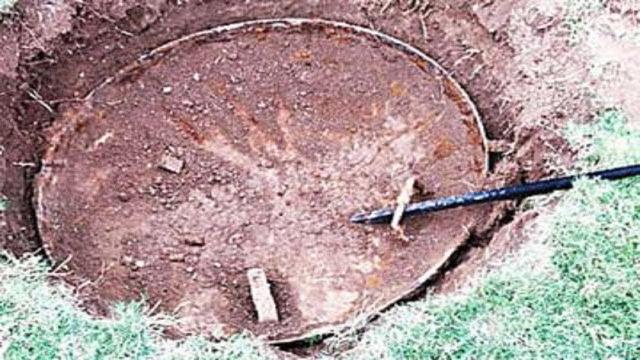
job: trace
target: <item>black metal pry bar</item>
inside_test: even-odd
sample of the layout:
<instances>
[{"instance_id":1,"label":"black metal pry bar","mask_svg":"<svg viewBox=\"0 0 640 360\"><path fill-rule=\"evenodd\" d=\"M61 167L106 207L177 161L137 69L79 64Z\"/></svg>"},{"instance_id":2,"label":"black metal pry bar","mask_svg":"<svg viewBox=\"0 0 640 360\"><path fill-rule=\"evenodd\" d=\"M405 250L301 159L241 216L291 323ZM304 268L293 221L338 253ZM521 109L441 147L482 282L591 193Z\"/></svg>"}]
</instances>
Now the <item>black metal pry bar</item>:
<instances>
[{"instance_id":1,"label":"black metal pry bar","mask_svg":"<svg viewBox=\"0 0 640 360\"><path fill-rule=\"evenodd\" d=\"M450 196L409 204L404 211L403 217L409 217L443 210L496 201L519 199L531 196L550 193L554 191L571 189L575 181L580 178L611 180L616 180L640 175L640 164L583 174L539 181L501 188L467 193L466 194ZM395 208L384 208L370 212L364 212L353 215L350 220L352 223L372 224L387 223L391 221Z\"/></svg>"}]
</instances>

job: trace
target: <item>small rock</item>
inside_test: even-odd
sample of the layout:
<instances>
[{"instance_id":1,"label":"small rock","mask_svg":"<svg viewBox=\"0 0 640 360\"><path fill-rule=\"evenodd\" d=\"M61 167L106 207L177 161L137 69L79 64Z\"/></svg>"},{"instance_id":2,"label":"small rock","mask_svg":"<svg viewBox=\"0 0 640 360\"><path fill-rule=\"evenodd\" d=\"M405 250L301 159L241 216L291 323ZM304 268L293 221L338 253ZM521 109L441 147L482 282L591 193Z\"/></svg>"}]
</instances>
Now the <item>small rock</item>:
<instances>
[{"instance_id":1,"label":"small rock","mask_svg":"<svg viewBox=\"0 0 640 360\"><path fill-rule=\"evenodd\" d=\"M130 201L131 197L129 193L125 192L119 192L117 196L118 200L123 201L121 202L126 202Z\"/></svg>"},{"instance_id":2,"label":"small rock","mask_svg":"<svg viewBox=\"0 0 640 360\"><path fill-rule=\"evenodd\" d=\"M184 270L188 273L192 273L196 270L192 267L190 266L188 267Z\"/></svg>"},{"instance_id":3,"label":"small rock","mask_svg":"<svg viewBox=\"0 0 640 360\"><path fill-rule=\"evenodd\" d=\"M229 237L227 243L230 245L235 245L241 243L244 238L244 235L241 233L236 233Z\"/></svg>"},{"instance_id":4,"label":"small rock","mask_svg":"<svg viewBox=\"0 0 640 360\"><path fill-rule=\"evenodd\" d=\"M259 268L254 268L247 271L247 275L250 287L251 296L258 316L258 322L261 323L275 321L275 322L279 321L276 305L264 270Z\"/></svg>"},{"instance_id":5,"label":"small rock","mask_svg":"<svg viewBox=\"0 0 640 360\"><path fill-rule=\"evenodd\" d=\"M179 174L182 170L184 166L184 160L177 158L167 154L164 154L158 166L162 169L176 174Z\"/></svg>"},{"instance_id":6,"label":"small rock","mask_svg":"<svg viewBox=\"0 0 640 360\"><path fill-rule=\"evenodd\" d=\"M197 82L201 80L201 75L198 73L194 73L193 76L193 80Z\"/></svg>"},{"instance_id":7,"label":"small rock","mask_svg":"<svg viewBox=\"0 0 640 360\"><path fill-rule=\"evenodd\" d=\"M142 260L136 260L134 264L134 267L137 269L141 268L145 266L145 262Z\"/></svg>"},{"instance_id":8,"label":"small rock","mask_svg":"<svg viewBox=\"0 0 640 360\"><path fill-rule=\"evenodd\" d=\"M172 262L184 262L185 260L185 255L183 254L178 253L174 253L169 255L169 260Z\"/></svg>"},{"instance_id":9,"label":"small rock","mask_svg":"<svg viewBox=\"0 0 640 360\"><path fill-rule=\"evenodd\" d=\"M198 264L199 260L199 257L197 253L193 253L195 254L192 254L185 256L185 262L189 265L193 265L191 266Z\"/></svg>"},{"instance_id":10,"label":"small rock","mask_svg":"<svg viewBox=\"0 0 640 360\"><path fill-rule=\"evenodd\" d=\"M259 164L261 165L259 166L269 169L274 167L274 163L271 161L267 159L262 159Z\"/></svg>"},{"instance_id":11,"label":"small rock","mask_svg":"<svg viewBox=\"0 0 640 360\"><path fill-rule=\"evenodd\" d=\"M166 95L170 94L172 91L173 90L171 86L166 86L162 88L162 93Z\"/></svg>"},{"instance_id":12,"label":"small rock","mask_svg":"<svg viewBox=\"0 0 640 360\"><path fill-rule=\"evenodd\" d=\"M193 246L204 246L205 242L204 238L202 237L190 237L185 239L185 243L188 245Z\"/></svg>"},{"instance_id":13,"label":"small rock","mask_svg":"<svg viewBox=\"0 0 640 360\"><path fill-rule=\"evenodd\" d=\"M133 263L133 258L129 256L123 256L121 260L121 263L124 265L129 265Z\"/></svg>"}]
</instances>

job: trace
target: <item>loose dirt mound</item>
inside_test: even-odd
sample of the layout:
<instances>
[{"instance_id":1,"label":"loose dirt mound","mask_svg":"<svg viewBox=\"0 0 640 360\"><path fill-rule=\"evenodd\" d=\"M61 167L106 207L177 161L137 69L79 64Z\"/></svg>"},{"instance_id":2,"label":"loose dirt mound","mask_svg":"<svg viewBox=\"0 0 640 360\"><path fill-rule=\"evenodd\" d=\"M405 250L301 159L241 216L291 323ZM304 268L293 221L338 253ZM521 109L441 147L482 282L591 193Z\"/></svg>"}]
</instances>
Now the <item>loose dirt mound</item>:
<instances>
[{"instance_id":1,"label":"loose dirt mound","mask_svg":"<svg viewBox=\"0 0 640 360\"><path fill-rule=\"evenodd\" d=\"M133 299L145 295L168 310L178 308L185 321L185 330L208 333L221 327L227 332L246 328L277 343L319 333L350 319L377 311L411 292L437 270L468 236L465 229L476 225L479 209L455 210L406 223L406 234L414 240L406 243L386 227L365 227L347 223L354 211L392 204L405 178L417 174L430 196L462 192L483 182L486 156L478 115L465 93L433 62L413 50L365 29L316 21L265 21L216 28L160 48L114 77L57 121L38 181L37 215L43 240L50 256L59 261L69 258L69 267L86 279L100 279L98 295L107 300ZM264 268L275 292L280 323L257 324L245 271L254 267Z\"/></svg>"}]
</instances>

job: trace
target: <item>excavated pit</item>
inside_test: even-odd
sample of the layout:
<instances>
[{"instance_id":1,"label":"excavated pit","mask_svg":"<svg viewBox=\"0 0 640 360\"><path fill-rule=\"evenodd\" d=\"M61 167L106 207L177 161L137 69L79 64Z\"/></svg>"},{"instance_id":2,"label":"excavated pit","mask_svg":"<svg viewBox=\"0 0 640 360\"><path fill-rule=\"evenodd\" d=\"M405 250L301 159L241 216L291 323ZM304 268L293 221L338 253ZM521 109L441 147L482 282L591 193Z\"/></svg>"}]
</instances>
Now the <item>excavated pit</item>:
<instances>
[{"instance_id":1,"label":"excavated pit","mask_svg":"<svg viewBox=\"0 0 640 360\"><path fill-rule=\"evenodd\" d=\"M387 226L350 225L348 218L357 211L392 205L404 181L414 174L426 190L421 196L443 196L477 189L485 180L487 165L486 141L478 112L462 88L432 59L399 40L366 28L322 20L282 19L237 23L195 33L152 50L92 91L85 101L68 110L56 121L37 181L36 215L45 250L54 261L63 262L80 278L94 281L101 304L144 297L168 311L177 311L183 321L180 331L210 335L247 329L273 343L289 342L327 333L356 318L370 315L405 297L431 277L468 238L468 230L486 221L483 210L475 208L453 210L405 222L404 228L411 241L405 242ZM271 285L280 321L258 324L246 274L249 268L263 268Z\"/></svg>"}]
</instances>

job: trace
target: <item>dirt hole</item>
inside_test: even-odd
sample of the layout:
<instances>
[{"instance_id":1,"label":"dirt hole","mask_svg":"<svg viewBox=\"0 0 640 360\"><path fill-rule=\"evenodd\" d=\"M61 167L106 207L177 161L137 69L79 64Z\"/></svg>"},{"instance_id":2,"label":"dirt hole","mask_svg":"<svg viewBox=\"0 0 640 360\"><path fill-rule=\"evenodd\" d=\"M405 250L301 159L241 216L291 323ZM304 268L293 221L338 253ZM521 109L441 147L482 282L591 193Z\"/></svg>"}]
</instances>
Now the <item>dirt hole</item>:
<instances>
[{"instance_id":1,"label":"dirt hole","mask_svg":"<svg viewBox=\"0 0 640 360\"><path fill-rule=\"evenodd\" d=\"M165 310L177 309L185 324L179 331L212 334L248 329L274 343L289 342L325 333L357 317L377 312L412 292L430 278L468 238L468 230L486 222L482 208L454 210L404 223L408 243L387 227L352 225L347 220L354 212L392 204L404 180L414 174L430 193L438 197L476 189L485 182L487 163L486 141L478 112L461 87L434 60L397 39L366 28L322 20L282 19L237 23L195 33L157 48L105 81L83 101L67 109L55 123L37 180L37 219L45 248L52 260L65 261L79 278L94 280L96 304L145 296ZM264 269L273 290L280 321L258 324L245 272L252 268Z\"/></svg>"}]
</instances>

